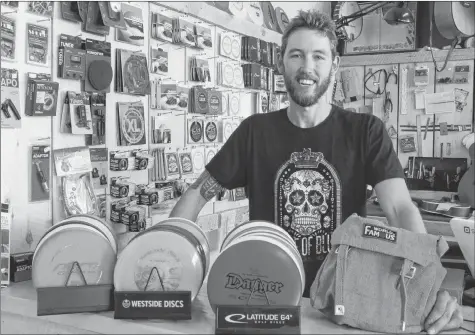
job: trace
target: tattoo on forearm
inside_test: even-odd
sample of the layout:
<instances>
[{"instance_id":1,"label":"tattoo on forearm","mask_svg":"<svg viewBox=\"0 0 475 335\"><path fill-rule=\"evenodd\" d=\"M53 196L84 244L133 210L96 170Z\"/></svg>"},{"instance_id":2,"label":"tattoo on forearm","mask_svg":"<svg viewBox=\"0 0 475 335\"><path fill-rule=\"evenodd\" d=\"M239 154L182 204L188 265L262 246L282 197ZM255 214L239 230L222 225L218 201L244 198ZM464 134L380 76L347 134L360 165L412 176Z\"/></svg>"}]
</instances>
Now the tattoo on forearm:
<instances>
[{"instance_id":1,"label":"tattoo on forearm","mask_svg":"<svg viewBox=\"0 0 475 335\"><path fill-rule=\"evenodd\" d=\"M200 194L208 201L224 189L209 173L208 171L204 171L200 176L195 182L195 183L190 186L191 188L196 189L201 186L200 190Z\"/></svg>"}]
</instances>

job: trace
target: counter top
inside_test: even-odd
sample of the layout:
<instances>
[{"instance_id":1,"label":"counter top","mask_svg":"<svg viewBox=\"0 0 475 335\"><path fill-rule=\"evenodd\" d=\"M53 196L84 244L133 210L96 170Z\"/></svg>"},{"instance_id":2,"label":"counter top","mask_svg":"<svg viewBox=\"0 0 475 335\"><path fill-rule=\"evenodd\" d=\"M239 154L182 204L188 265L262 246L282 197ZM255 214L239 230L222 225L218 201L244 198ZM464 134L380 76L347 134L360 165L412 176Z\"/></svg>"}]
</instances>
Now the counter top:
<instances>
[{"instance_id":1,"label":"counter top","mask_svg":"<svg viewBox=\"0 0 475 335\"><path fill-rule=\"evenodd\" d=\"M86 334L188 334L214 334L214 314L209 305L205 285L193 303L192 310L192 320L186 321L142 320L116 320L112 311L96 313L85 313L41 316L37 316L36 293L31 281L19 283L14 283L9 287L2 289L1 294L1 324L2 333L24 333L36 334L40 333L69 334L77 333ZM311 307L309 299L303 299L301 311L301 334L364 334L369 332L337 325L328 320L324 315ZM471 334L462 328L458 330L449 332L453 334ZM473 323L465 322L464 328L473 329Z\"/></svg>"}]
</instances>

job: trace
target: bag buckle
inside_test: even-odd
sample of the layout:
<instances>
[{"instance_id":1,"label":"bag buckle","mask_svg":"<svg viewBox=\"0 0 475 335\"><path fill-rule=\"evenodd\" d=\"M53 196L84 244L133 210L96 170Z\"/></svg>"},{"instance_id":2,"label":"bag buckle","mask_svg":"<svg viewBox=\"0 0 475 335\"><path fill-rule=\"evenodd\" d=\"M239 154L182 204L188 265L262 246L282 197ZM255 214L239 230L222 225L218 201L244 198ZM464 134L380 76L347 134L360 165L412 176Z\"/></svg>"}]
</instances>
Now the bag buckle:
<instances>
[{"instance_id":1,"label":"bag buckle","mask_svg":"<svg viewBox=\"0 0 475 335\"><path fill-rule=\"evenodd\" d=\"M405 274L404 277L410 279L414 278L416 271L416 267L412 266L411 266L408 272L408 273Z\"/></svg>"}]
</instances>

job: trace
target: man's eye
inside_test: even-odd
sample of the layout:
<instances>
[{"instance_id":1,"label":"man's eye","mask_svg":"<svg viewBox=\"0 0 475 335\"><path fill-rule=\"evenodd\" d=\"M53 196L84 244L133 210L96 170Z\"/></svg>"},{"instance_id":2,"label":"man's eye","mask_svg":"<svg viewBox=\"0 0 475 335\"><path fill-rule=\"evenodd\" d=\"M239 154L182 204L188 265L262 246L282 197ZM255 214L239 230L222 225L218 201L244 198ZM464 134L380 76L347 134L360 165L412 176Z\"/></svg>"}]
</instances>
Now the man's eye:
<instances>
[{"instance_id":1,"label":"man's eye","mask_svg":"<svg viewBox=\"0 0 475 335\"><path fill-rule=\"evenodd\" d=\"M290 58L297 58L301 56L298 54L294 54L290 56L292 57Z\"/></svg>"}]
</instances>

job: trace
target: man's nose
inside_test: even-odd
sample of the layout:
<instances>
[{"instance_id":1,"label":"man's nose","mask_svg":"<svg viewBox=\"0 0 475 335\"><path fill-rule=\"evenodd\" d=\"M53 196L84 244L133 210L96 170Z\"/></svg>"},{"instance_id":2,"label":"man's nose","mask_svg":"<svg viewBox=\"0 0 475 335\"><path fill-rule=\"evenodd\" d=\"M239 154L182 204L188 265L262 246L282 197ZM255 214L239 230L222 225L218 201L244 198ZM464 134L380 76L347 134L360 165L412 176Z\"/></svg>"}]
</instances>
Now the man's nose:
<instances>
[{"instance_id":1,"label":"man's nose","mask_svg":"<svg viewBox=\"0 0 475 335\"><path fill-rule=\"evenodd\" d=\"M307 55L303 57L303 68L304 70L313 71L314 67L314 62L313 57Z\"/></svg>"}]
</instances>

